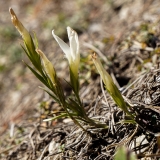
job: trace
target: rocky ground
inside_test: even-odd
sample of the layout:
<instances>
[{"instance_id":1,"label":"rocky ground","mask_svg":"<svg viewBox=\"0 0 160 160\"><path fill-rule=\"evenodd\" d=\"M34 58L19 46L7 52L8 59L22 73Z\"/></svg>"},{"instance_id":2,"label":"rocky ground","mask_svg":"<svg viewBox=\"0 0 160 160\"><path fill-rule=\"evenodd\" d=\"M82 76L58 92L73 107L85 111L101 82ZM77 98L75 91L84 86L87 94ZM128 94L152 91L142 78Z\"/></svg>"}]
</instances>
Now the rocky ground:
<instances>
[{"instance_id":1,"label":"rocky ground","mask_svg":"<svg viewBox=\"0 0 160 160\"><path fill-rule=\"evenodd\" d=\"M0 153L0 159L14 160L21 159L27 160L44 159L68 159L83 160L93 159L98 160L113 159L116 149L121 145L125 145L137 154L137 158L156 159L160 156L160 106L160 98L159 93L160 83L159 60L160 50L159 46L160 42L160 28L159 24L160 2L157 0L118 0L93 0L79 1L69 0L63 1L39 0L35 1L27 0L22 1L18 0L12 0L8 1L0 0L0 7L0 66ZM45 93L37 87L42 85L22 62L22 59L28 63L30 63L20 46L21 38L19 34L12 24L10 18L9 11L9 7L12 7L21 21L28 30L36 32L39 43L39 47L53 63L59 75L62 79L63 86L67 95L70 95L70 89L63 79L69 80L69 75L66 61L63 57L63 53L51 35L52 28L62 38L67 42L67 38L66 27L69 26L76 30L79 36L81 57L80 78L81 86L80 94L87 112L89 116L95 118L109 126L108 130L102 130L88 127L86 124L82 124L88 129L87 133L78 128L69 118L51 122L43 122L42 120L49 117L53 111L59 110L59 106ZM132 110L136 115L136 124L124 123L118 123L124 121L123 113L114 103L107 93L102 92L103 88L100 84L99 77L92 63L87 56L93 52L97 53L101 59L105 68L110 74L121 91L126 102L131 106Z\"/></svg>"}]
</instances>

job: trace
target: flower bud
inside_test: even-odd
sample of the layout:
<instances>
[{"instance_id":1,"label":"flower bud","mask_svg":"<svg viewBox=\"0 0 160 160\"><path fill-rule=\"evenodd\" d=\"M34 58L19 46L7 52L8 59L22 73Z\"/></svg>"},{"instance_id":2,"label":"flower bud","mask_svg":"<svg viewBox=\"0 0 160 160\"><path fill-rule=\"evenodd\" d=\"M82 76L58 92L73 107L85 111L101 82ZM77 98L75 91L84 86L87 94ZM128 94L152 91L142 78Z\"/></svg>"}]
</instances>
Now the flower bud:
<instances>
[{"instance_id":1,"label":"flower bud","mask_svg":"<svg viewBox=\"0 0 160 160\"><path fill-rule=\"evenodd\" d=\"M105 69L103 68L102 64L96 54L95 53L92 55L92 59L102 79L105 85L105 87L108 92L113 99L120 108L127 113L129 113L125 102L124 101L124 100L120 92L117 87L114 83L112 79Z\"/></svg>"}]
</instances>

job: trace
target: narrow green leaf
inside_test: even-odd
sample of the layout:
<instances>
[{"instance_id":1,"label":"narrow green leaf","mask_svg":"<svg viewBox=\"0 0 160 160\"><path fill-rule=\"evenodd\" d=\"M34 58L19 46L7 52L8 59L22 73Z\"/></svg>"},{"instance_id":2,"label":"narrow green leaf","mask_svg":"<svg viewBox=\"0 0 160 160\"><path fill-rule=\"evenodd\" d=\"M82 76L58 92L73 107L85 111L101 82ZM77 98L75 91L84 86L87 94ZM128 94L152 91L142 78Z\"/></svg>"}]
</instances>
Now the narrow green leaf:
<instances>
[{"instance_id":1,"label":"narrow green leaf","mask_svg":"<svg viewBox=\"0 0 160 160\"><path fill-rule=\"evenodd\" d=\"M22 49L23 49L30 60L32 63L32 57L31 59L30 55L24 46L21 44Z\"/></svg>"},{"instance_id":2,"label":"narrow green leaf","mask_svg":"<svg viewBox=\"0 0 160 160\"><path fill-rule=\"evenodd\" d=\"M33 31L34 36L34 40L36 48L36 49L40 48L38 46L38 40L35 32Z\"/></svg>"},{"instance_id":3,"label":"narrow green leaf","mask_svg":"<svg viewBox=\"0 0 160 160\"><path fill-rule=\"evenodd\" d=\"M32 68L27 64L23 61L25 64L32 72L42 83L48 87L48 85L43 77L39 74Z\"/></svg>"},{"instance_id":4,"label":"narrow green leaf","mask_svg":"<svg viewBox=\"0 0 160 160\"><path fill-rule=\"evenodd\" d=\"M80 116L85 116L86 115L84 110L83 106L80 106L77 102L70 98L69 100L72 102L68 104L68 106L71 110L75 112Z\"/></svg>"},{"instance_id":5,"label":"narrow green leaf","mask_svg":"<svg viewBox=\"0 0 160 160\"><path fill-rule=\"evenodd\" d=\"M116 124L123 123L136 124L137 124L136 121L132 120L123 120L119 122Z\"/></svg>"},{"instance_id":6,"label":"narrow green leaf","mask_svg":"<svg viewBox=\"0 0 160 160\"><path fill-rule=\"evenodd\" d=\"M68 117L68 114L66 113L60 115L50 118L42 120L44 121L51 121L65 117Z\"/></svg>"},{"instance_id":7,"label":"narrow green leaf","mask_svg":"<svg viewBox=\"0 0 160 160\"><path fill-rule=\"evenodd\" d=\"M35 67L38 71L41 69L41 63L40 56L35 50L35 46L34 49L30 49L27 43L26 44L24 40L24 43L26 47L26 48L28 51L28 53L32 59L32 61L31 61ZM32 42L33 44L33 41L31 38Z\"/></svg>"},{"instance_id":8,"label":"narrow green leaf","mask_svg":"<svg viewBox=\"0 0 160 160\"><path fill-rule=\"evenodd\" d=\"M41 89L42 89L50 95L56 102L60 104L60 102L58 98L51 93L46 89L42 87L38 87Z\"/></svg>"}]
</instances>

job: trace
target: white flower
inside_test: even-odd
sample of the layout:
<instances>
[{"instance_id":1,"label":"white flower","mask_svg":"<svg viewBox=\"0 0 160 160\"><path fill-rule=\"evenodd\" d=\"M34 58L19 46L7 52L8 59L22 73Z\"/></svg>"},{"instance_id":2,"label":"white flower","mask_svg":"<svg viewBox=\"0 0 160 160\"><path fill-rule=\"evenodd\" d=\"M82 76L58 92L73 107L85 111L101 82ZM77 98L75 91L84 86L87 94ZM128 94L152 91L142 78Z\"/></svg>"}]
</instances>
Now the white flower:
<instances>
[{"instance_id":1,"label":"white flower","mask_svg":"<svg viewBox=\"0 0 160 160\"><path fill-rule=\"evenodd\" d=\"M55 34L53 29L52 34L55 39L65 54L65 55L69 62L70 68L75 75L76 77L78 73L79 62L80 62L79 46L78 36L76 32L72 29L69 27L67 27L67 31L69 40L69 46L60 38L56 35Z\"/></svg>"}]
</instances>

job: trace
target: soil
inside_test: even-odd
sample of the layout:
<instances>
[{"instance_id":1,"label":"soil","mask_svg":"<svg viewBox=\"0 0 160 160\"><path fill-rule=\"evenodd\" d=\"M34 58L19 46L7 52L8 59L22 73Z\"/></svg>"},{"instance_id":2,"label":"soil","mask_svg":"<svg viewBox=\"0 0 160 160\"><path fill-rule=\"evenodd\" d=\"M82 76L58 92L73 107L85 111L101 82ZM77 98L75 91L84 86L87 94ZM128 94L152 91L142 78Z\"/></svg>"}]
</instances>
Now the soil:
<instances>
[{"instance_id":1,"label":"soil","mask_svg":"<svg viewBox=\"0 0 160 160\"><path fill-rule=\"evenodd\" d=\"M126 154L129 155L131 150L135 153L138 159L156 160L160 158L160 74L160 47L160 28L159 23L160 19L159 14L160 2L157 0L118 0L108 1L104 0L98 1L94 0L80 1L69 0L63 1L39 0L35 1L27 0L22 1L18 0L11 0L9 1L1 0L0 5L0 33L1 48L0 51L0 120L0 159L13 160L53 160L103 160L114 159L117 149L121 146L127 146ZM35 30L39 43L39 47L47 56L51 60L55 67L64 89L67 96L71 95L71 90L64 78L69 81L69 73L66 60L61 50L51 35L52 30L67 42L67 38L66 27L69 26L76 30L79 36L81 57L80 76L80 95L87 113L89 117L108 125L108 129L102 129L93 127L81 122L86 131L82 130L68 118L47 122L42 121L52 116L54 111L61 111L60 106L56 103L44 92L37 86L43 86L21 61L23 59L25 62L30 63L20 46L21 38L11 22L8 10L11 6L19 18L27 29L31 31ZM105 68L111 75L115 83L121 92L126 103L130 106L130 110L135 116L135 122L131 122L129 118L114 102L104 88L93 64L89 59L89 55L95 51L101 59Z\"/></svg>"}]
</instances>

